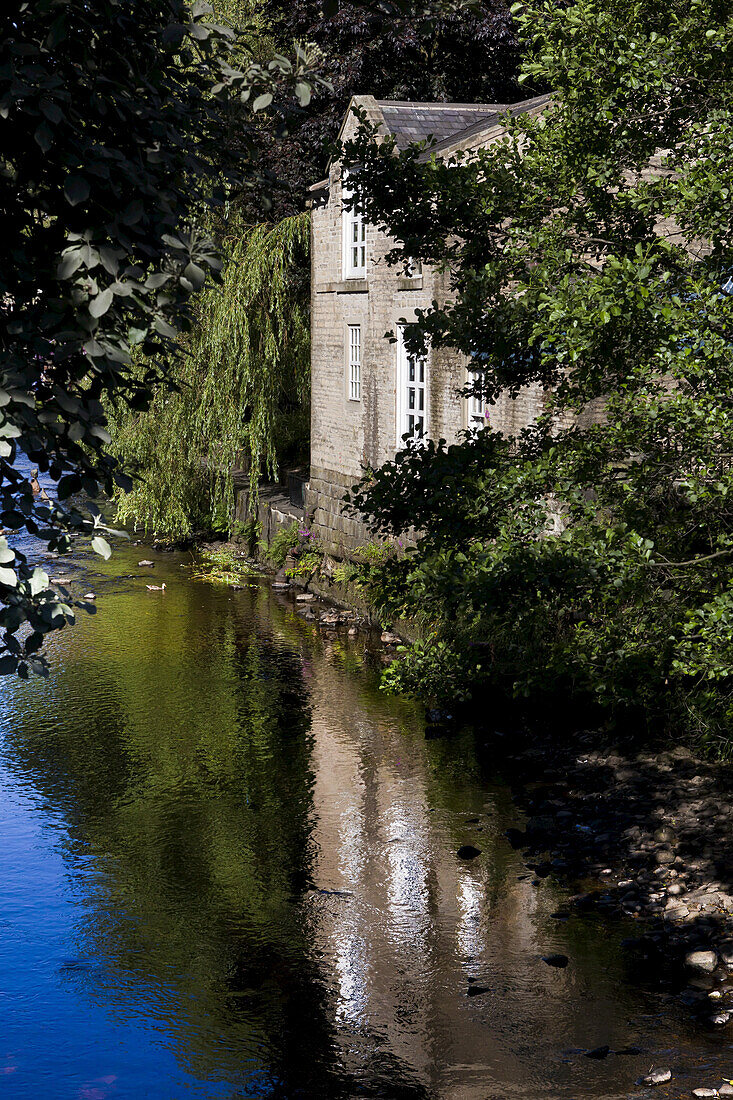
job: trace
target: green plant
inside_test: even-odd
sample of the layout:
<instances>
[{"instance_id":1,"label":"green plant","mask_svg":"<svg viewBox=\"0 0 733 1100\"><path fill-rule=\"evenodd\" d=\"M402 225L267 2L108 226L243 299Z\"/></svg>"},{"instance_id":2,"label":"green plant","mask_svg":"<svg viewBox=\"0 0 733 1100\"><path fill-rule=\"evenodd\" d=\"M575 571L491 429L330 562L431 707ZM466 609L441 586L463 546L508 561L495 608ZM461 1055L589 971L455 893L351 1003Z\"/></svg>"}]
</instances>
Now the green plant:
<instances>
[{"instance_id":1,"label":"green plant","mask_svg":"<svg viewBox=\"0 0 733 1100\"><path fill-rule=\"evenodd\" d=\"M310 577L319 572L323 562L323 553L315 549L309 549L301 554L294 566L286 570L286 576L290 578L299 577Z\"/></svg>"},{"instance_id":2,"label":"green plant","mask_svg":"<svg viewBox=\"0 0 733 1100\"><path fill-rule=\"evenodd\" d=\"M358 584L358 580L361 575L359 568L352 562L345 561L338 564L333 571L333 579L337 584L348 585L353 583Z\"/></svg>"},{"instance_id":3,"label":"green plant","mask_svg":"<svg viewBox=\"0 0 733 1100\"><path fill-rule=\"evenodd\" d=\"M277 476L280 452L307 432L310 342L307 286L297 281L299 265L308 252L309 218L307 213L270 225L244 226L234 212L227 223L224 247L226 265L220 285L204 293L197 307L195 333L185 338L173 374L179 392L158 394L145 414L125 409L113 417L114 448L140 476L132 491L117 493L119 519L184 539L197 529L229 531L234 507L233 469L244 462L249 466L249 504L254 515L260 475ZM138 369L146 372L150 367L144 360Z\"/></svg>"},{"instance_id":4,"label":"green plant","mask_svg":"<svg viewBox=\"0 0 733 1100\"><path fill-rule=\"evenodd\" d=\"M294 522L288 526L279 529L269 544L262 544L262 550L266 560L281 568L290 553L300 544L299 527L298 522Z\"/></svg>"},{"instance_id":5,"label":"green plant","mask_svg":"<svg viewBox=\"0 0 733 1100\"><path fill-rule=\"evenodd\" d=\"M391 257L450 266L453 292L446 304L435 303L404 329L409 347L454 347L470 358L489 402L541 389L539 416L529 428L510 440L487 428L448 448L444 441L411 446L359 485L352 503L382 537L420 531L412 552L386 560L368 579L370 597L387 617L417 617L432 634L431 643L409 649L389 672L389 683L413 691L482 694L488 690L565 705L572 699L599 705L620 724L680 730L719 746L731 742L733 704L733 339L733 106L733 21L729 5L716 0L577 0L568 4L532 0L514 8L527 51L522 79L554 88L543 113L506 119L506 136L470 157L432 158L420 146L400 152L388 138L376 143L367 123L347 152L368 218L399 242Z\"/></svg>"},{"instance_id":6,"label":"green plant","mask_svg":"<svg viewBox=\"0 0 733 1100\"><path fill-rule=\"evenodd\" d=\"M305 102L318 82L307 50L264 64L255 60L233 28L218 24L206 2L177 0L37 0L3 6L0 16L0 259L0 524L11 534L0 554L0 673L45 671L40 649L47 633L73 620L72 604L51 588L47 574L13 546L13 533L25 530L55 552L69 549L71 532L92 536L91 548L106 557L110 552L97 511L82 501L131 484L109 447L108 407L145 409L157 386L167 390L174 381L177 337L190 326L192 300L222 265L204 224L235 187L264 193L251 142L257 115L277 97ZM50 503L34 496L28 476L15 464L20 451L58 485ZM142 350L146 366L136 370L132 359ZM241 138L236 145L226 140L234 125ZM21 643L15 635L26 623L31 627Z\"/></svg>"},{"instance_id":7,"label":"green plant","mask_svg":"<svg viewBox=\"0 0 733 1100\"><path fill-rule=\"evenodd\" d=\"M254 556L260 542L262 531L262 524L260 520L254 517L251 517L244 522L236 521L231 525L231 538L235 541L242 541L247 547L248 552L250 556Z\"/></svg>"}]
</instances>

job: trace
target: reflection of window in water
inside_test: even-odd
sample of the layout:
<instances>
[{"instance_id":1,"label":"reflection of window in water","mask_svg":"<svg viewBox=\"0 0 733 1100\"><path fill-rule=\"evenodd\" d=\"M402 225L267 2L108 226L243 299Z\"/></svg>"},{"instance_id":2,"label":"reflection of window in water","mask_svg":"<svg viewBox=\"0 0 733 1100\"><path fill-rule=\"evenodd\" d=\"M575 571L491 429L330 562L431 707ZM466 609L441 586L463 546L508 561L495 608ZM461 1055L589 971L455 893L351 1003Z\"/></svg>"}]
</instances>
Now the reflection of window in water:
<instances>
[{"instance_id":1,"label":"reflection of window in water","mask_svg":"<svg viewBox=\"0 0 733 1100\"><path fill-rule=\"evenodd\" d=\"M387 852L389 863L389 875L387 884L390 909L396 918L401 935L407 934L405 945L416 944L415 938L423 924L422 917L428 918L428 891L427 876L428 856L423 839L420 835L418 821L397 811L393 818L390 813L390 826L391 842ZM404 922L409 919L409 928Z\"/></svg>"},{"instance_id":2,"label":"reflection of window in water","mask_svg":"<svg viewBox=\"0 0 733 1100\"><path fill-rule=\"evenodd\" d=\"M466 868L463 873L467 876L459 883L457 900L460 914L457 926L457 937L459 949L462 955L475 961L485 950L485 937L482 931L482 922L483 906L486 902L486 884L475 880L469 876L471 872Z\"/></svg>"},{"instance_id":3,"label":"reflection of window in water","mask_svg":"<svg viewBox=\"0 0 733 1100\"><path fill-rule=\"evenodd\" d=\"M369 989L369 962L366 943L353 927L337 929L337 944L334 963L338 976L339 996L336 1012L339 1017L357 1024L365 1021L368 1015Z\"/></svg>"}]
</instances>

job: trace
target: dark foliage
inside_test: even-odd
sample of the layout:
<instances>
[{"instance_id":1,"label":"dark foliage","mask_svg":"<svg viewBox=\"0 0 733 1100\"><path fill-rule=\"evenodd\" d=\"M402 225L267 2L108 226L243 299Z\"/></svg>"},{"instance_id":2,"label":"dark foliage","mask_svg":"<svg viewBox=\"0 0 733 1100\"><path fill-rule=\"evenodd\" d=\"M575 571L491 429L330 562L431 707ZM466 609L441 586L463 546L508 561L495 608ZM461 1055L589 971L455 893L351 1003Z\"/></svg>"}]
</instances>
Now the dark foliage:
<instances>
[{"instance_id":1,"label":"dark foliage","mask_svg":"<svg viewBox=\"0 0 733 1100\"><path fill-rule=\"evenodd\" d=\"M278 215L301 211L308 186L322 177L352 94L369 94L381 99L468 102L511 102L531 94L516 84L519 60L518 41L506 0L480 0L476 4L437 14L433 10L401 16L399 12L384 13L357 4L344 4L336 14L324 17L321 4L312 0L275 0L267 7L273 16L278 39L284 46L295 41L313 43L323 51L324 73L334 88L292 118L287 135L277 135L272 127L265 136L265 162L285 186L276 199L274 211Z\"/></svg>"},{"instance_id":2,"label":"dark foliage","mask_svg":"<svg viewBox=\"0 0 733 1100\"><path fill-rule=\"evenodd\" d=\"M232 30L214 23L207 3L179 0L37 0L3 6L0 29L0 525L11 534L0 541L0 672L44 671L38 652L45 634L73 618L68 594L50 588L48 575L12 546L15 531L41 537L52 551L68 549L70 532L93 533L95 512L69 503L75 493L110 492L122 477L109 454L104 399L145 407L156 385L169 383L177 335L188 323L191 298L220 265L213 245L197 227L230 185L258 187L251 140L253 113L266 108L277 94L308 100L313 84L303 50L293 63L282 57L263 67L244 52ZM42 502L15 463L20 449L58 484L57 500ZM234 150L225 139L235 115L245 140ZM144 350L151 368L142 373L130 369L135 348ZM97 532L92 546L106 557L110 548ZM27 622L33 630L21 644L15 634Z\"/></svg>"}]
</instances>

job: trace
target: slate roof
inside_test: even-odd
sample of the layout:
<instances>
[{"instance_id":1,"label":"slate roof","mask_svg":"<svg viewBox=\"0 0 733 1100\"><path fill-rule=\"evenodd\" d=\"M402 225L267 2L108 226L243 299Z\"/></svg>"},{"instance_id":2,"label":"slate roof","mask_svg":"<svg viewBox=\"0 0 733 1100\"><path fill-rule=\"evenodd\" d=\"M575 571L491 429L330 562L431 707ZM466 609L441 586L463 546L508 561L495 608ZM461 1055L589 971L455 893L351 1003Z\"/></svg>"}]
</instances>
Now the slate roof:
<instances>
[{"instance_id":1,"label":"slate roof","mask_svg":"<svg viewBox=\"0 0 733 1100\"><path fill-rule=\"evenodd\" d=\"M395 136L398 147L402 149L412 142L422 141L431 136L440 141L477 123L484 122L498 113L499 108L493 104L474 104L428 103L377 100L377 104L381 110L386 128Z\"/></svg>"},{"instance_id":2,"label":"slate roof","mask_svg":"<svg viewBox=\"0 0 733 1100\"><path fill-rule=\"evenodd\" d=\"M386 129L394 135L399 149L405 149L410 143L424 141L432 137L437 143L426 150L420 159L427 159L435 152L445 151L489 130L496 125L500 125L507 114L514 116L536 108L541 108L550 101L552 95L548 94L512 104L470 104L377 100L367 96L354 96L351 102L362 106L375 105ZM316 194L327 190L330 181L326 178L311 186L309 191ZM341 130L350 116L348 111Z\"/></svg>"},{"instance_id":3,"label":"slate roof","mask_svg":"<svg viewBox=\"0 0 733 1100\"><path fill-rule=\"evenodd\" d=\"M398 148L403 149L412 142L423 141L430 137L436 138L439 147L449 144L455 139L483 131L498 123L506 113L518 114L547 100L550 96L542 96L535 99L512 104L481 104L429 103L382 100L376 101L383 117L386 128L395 136Z\"/></svg>"}]
</instances>

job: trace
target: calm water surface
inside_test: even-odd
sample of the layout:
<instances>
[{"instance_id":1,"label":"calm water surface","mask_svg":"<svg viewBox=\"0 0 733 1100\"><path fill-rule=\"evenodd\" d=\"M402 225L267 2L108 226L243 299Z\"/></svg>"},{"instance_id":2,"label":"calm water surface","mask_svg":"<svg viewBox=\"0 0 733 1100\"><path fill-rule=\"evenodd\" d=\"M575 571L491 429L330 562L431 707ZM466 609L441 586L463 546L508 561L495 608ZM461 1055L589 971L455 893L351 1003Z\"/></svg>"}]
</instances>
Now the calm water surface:
<instances>
[{"instance_id":1,"label":"calm water surface","mask_svg":"<svg viewBox=\"0 0 733 1100\"><path fill-rule=\"evenodd\" d=\"M549 916L564 902L561 890L546 879L538 889L502 833L520 822L507 789L463 742L427 742L415 707L380 696L361 640L321 639L295 613L290 597L273 594L263 581L236 593L192 581L182 566L187 557L127 546L106 563L94 557L51 561L52 575L76 577L77 592L96 591L99 611L53 639L51 680L0 685L0 1094L10 1100L211 1100L249 1097L418 1100L605 1100L648 1095L633 1082L653 1064L674 1066L677 1084L654 1095L676 1098L732 1064L730 1042L698 1032L663 996L630 983L618 939L628 933L576 918L562 924ZM603 1044L644 1047L644 1056L589 1060L581 1051ZM571 956L567 970L552 970L538 959L552 950ZM466 842L483 849L469 865L454 854ZM469 976L491 988L482 997L467 997ZM154 572L136 567L142 556L156 559ZM166 592L148 592L153 576Z\"/></svg>"}]
</instances>

